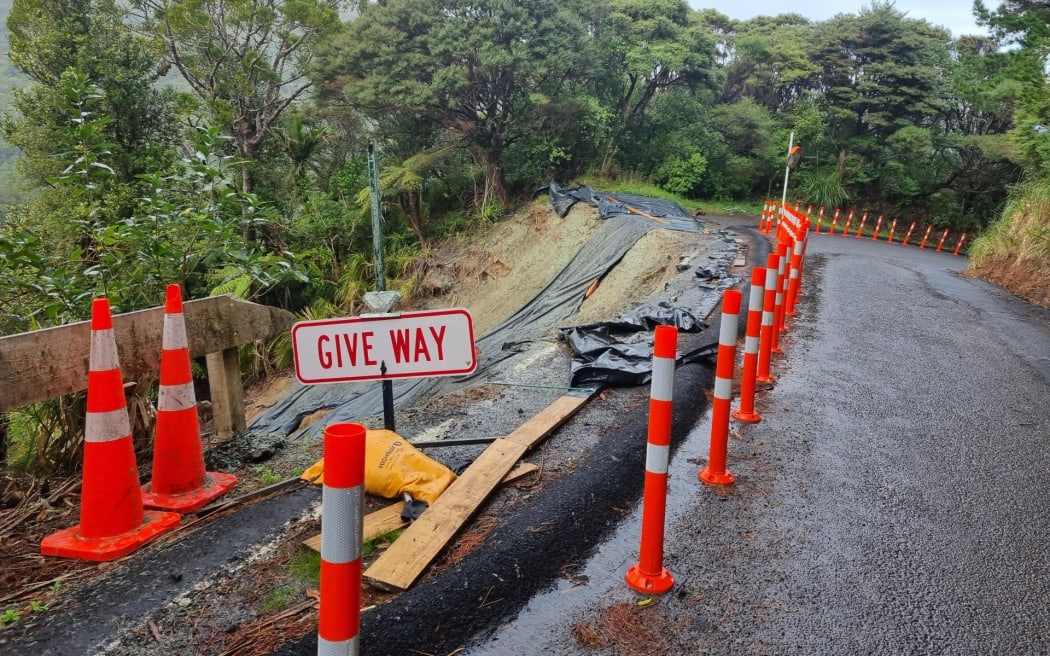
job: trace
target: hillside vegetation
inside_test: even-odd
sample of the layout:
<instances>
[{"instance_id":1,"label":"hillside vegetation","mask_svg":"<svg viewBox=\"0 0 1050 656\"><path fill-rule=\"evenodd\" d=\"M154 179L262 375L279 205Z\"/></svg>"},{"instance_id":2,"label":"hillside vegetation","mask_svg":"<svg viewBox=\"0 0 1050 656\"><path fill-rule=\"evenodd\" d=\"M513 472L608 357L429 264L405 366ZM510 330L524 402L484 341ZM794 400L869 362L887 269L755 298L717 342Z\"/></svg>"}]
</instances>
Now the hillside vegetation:
<instances>
[{"instance_id":1,"label":"hillside vegetation","mask_svg":"<svg viewBox=\"0 0 1050 656\"><path fill-rule=\"evenodd\" d=\"M1039 181L1028 183L1017 190L1004 210L1002 218L997 221L975 241L969 252L974 274L998 284L1035 304L1050 308L1050 183Z\"/></svg>"},{"instance_id":2,"label":"hillside vegetation","mask_svg":"<svg viewBox=\"0 0 1050 656\"><path fill-rule=\"evenodd\" d=\"M227 292L313 317L356 313L364 291L382 286L411 295L431 264L433 243L507 217L547 181L638 182L710 207L754 207L780 187L789 134L804 151L792 174L792 196L815 205L855 207L975 234L999 214L1013 183L1050 177L1050 105L1045 75L1049 12L1042 4L1010 0L991 13L978 4L978 17L996 30L993 36L954 35L881 1L821 22L790 13L735 22L713 10L693 10L685 0L397 0L350 3L357 14L343 14L340 0L140 0L12 0L7 22L10 62L29 83L12 97L13 110L0 123L4 139L19 150L17 184L31 194L7 207L0 228L0 335L86 319L92 297L105 294L117 313L158 305L169 283L182 284L186 299ZM34 439L49 445L55 433L78 439L76 415L59 403L31 411L48 421L14 417L12 431L41 431ZM245 369L265 370L272 354L263 349L245 356ZM381 214L383 260L375 256L373 209ZM0 456L7 438L0 419ZM381 189L373 205L370 179ZM60 463L43 456L43 469Z\"/></svg>"}]
</instances>

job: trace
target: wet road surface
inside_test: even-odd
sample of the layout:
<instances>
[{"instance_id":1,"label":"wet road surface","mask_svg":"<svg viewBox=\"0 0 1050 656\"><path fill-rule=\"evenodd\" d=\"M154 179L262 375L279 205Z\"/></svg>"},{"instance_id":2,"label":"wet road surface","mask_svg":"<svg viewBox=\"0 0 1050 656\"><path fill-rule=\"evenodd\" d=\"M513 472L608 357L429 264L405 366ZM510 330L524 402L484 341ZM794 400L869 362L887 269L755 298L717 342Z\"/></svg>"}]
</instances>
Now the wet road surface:
<instances>
[{"instance_id":1,"label":"wet road surface","mask_svg":"<svg viewBox=\"0 0 1050 656\"><path fill-rule=\"evenodd\" d=\"M672 628L662 637L672 654L1041 654L1050 653L1050 384L1050 312L1033 307L988 284L962 276L965 258L871 240L813 235L808 249L804 294L786 343L786 356L774 361L775 388L758 396L761 424L731 426L729 467L738 478L732 489L707 488L695 481L697 466L682 459L705 458L710 419L702 419L672 461L665 563L678 585L654 609ZM637 560L637 512L588 564L589 586L559 586L536 598L517 618L472 645L469 654L602 654L611 650L580 649L572 634L576 625L598 626L602 608L640 598L623 585L623 572Z\"/></svg>"}]
</instances>

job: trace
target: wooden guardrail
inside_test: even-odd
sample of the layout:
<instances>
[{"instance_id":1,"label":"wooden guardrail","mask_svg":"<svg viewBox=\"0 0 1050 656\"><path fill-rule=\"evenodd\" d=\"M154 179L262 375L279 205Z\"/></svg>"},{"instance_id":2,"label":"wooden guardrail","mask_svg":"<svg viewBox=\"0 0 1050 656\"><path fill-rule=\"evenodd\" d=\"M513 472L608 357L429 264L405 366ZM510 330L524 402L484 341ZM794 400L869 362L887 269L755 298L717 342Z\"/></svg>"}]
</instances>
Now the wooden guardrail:
<instances>
[{"instance_id":1,"label":"wooden guardrail","mask_svg":"<svg viewBox=\"0 0 1050 656\"><path fill-rule=\"evenodd\" d=\"M260 339L269 339L292 327L294 315L282 309L252 303L229 296L216 296L184 303L184 314L191 358L205 356L216 437L224 439L245 432L244 395L238 357L238 347ZM84 321L0 338L0 413L86 389L89 362L90 322ZM145 373L160 369L164 307L158 307L114 316L113 321L122 372L125 380L133 380Z\"/></svg>"}]
</instances>

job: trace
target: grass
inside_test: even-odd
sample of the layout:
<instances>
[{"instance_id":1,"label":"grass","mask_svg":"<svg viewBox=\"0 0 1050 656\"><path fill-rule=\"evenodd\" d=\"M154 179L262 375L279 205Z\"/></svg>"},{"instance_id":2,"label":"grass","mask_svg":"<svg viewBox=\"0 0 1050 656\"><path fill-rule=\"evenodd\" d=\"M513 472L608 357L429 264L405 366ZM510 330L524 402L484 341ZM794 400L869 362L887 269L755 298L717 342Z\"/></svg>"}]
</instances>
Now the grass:
<instances>
[{"instance_id":1,"label":"grass","mask_svg":"<svg viewBox=\"0 0 1050 656\"><path fill-rule=\"evenodd\" d=\"M1040 180L1027 182L1013 189L1001 216L971 245L969 255L974 266L978 267L991 260L1014 260L1018 263L1028 263L1045 266L1050 265L1050 182Z\"/></svg>"},{"instance_id":2,"label":"grass","mask_svg":"<svg viewBox=\"0 0 1050 656\"><path fill-rule=\"evenodd\" d=\"M659 198L675 202L692 212L701 208L705 213L720 215L749 214L757 215L761 214L763 204L759 201L713 200L702 200L687 198L667 191L654 184L648 182L628 179L615 181L584 177L580 182L602 190Z\"/></svg>"}]
</instances>

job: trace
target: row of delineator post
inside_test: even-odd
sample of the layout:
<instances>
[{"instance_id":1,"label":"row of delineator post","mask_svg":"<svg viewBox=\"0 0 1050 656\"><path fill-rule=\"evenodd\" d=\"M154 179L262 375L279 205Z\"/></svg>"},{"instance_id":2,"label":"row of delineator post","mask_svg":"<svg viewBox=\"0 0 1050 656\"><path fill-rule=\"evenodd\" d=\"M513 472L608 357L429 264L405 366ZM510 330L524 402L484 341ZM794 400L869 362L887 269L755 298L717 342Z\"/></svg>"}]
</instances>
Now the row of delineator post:
<instances>
[{"instance_id":1,"label":"row of delineator post","mask_svg":"<svg viewBox=\"0 0 1050 656\"><path fill-rule=\"evenodd\" d=\"M806 216L788 208L778 221L776 253L769 254L765 268L753 267L748 300L743 362L740 379L740 407L731 413L732 388L735 378L738 325L743 296L739 290L726 290L723 295L712 404L710 445L708 461L697 477L706 485L732 485L736 477L726 468L730 417L750 424L762 420L754 405L757 383L774 383L776 378L770 372L772 354L783 354L779 336L787 331L786 318L796 316L795 307L801 290L804 254L810 225ZM645 594L663 594L674 586L673 575L662 566L663 546L675 355L677 346L677 328L659 325L655 332L654 352L639 561L627 570L625 578L628 587Z\"/></svg>"},{"instance_id":2,"label":"row of delineator post","mask_svg":"<svg viewBox=\"0 0 1050 656\"><path fill-rule=\"evenodd\" d=\"M863 212L855 224L856 210L850 210L846 216L842 218L842 210L837 207L825 230L825 208L820 206L816 222L812 224L815 234L839 235L843 237L866 238L865 230L868 224L869 212ZM883 215L878 215L874 222L874 228L869 240L896 243L905 246L909 245L915 232L918 222L913 220L906 231L901 225L902 239L896 242L899 218L892 218L886 238L882 240L881 231L884 220ZM777 226L777 202L766 201L759 228L760 232L770 235ZM945 228L938 238L932 225L928 224L919 244L919 249L925 249L932 235L936 240L935 252L941 252L949 238L950 228ZM967 233L962 231L956 239L952 254L958 257L967 239ZM813 206L807 206L806 218L812 217ZM796 205L794 212L800 212L800 206Z\"/></svg>"}]
</instances>

